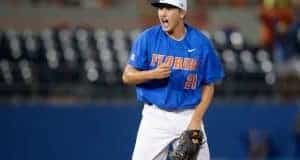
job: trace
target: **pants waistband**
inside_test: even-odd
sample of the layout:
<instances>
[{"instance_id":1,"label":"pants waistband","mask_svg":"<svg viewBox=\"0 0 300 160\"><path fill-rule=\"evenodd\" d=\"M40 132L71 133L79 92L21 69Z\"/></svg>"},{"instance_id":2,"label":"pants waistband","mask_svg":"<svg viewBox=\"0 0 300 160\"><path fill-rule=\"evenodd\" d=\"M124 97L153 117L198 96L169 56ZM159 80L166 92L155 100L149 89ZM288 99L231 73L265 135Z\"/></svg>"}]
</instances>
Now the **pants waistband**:
<instances>
[{"instance_id":1,"label":"pants waistband","mask_svg":"<svg viewBox=\"0 0 300 160\"><path fill-rule=\"evenodd\" d=\"M150 103L145 103L145 105L155 108L161 110L168 112L172 112L176 113L183 112L189 112L195 110L193 109L168 109L162 108L154 104Z\"/></svg>"}]
</instances>

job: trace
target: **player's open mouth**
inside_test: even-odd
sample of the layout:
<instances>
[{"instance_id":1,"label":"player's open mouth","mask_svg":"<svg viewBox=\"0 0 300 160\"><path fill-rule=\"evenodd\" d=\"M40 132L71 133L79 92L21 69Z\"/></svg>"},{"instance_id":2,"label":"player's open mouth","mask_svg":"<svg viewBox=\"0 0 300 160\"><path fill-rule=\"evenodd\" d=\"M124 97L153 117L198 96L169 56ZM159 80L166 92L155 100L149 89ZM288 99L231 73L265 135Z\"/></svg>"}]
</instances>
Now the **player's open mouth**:
<instances>
[{"instance_id":1,"label":"player's open mouth","mask_svg":"<svg viewBox=\"0 0 300 160\"><path fill-rule=\"evenodd\" d=\"M166 19L161 19L161 22L162 24L165 28L168 27L169 23L170 22Z\"/></svg>"}]
</instances>

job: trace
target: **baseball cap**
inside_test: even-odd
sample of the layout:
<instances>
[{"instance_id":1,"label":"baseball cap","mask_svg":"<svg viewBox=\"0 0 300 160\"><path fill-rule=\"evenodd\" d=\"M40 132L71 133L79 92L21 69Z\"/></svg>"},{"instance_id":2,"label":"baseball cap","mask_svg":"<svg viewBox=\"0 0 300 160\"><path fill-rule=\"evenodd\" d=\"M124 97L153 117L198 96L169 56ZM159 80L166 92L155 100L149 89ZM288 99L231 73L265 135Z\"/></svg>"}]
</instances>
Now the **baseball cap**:
<instances>
[{"instance_id":1,"label":"baseball cap","mask_svg":"<svg viewBox=\"0 0 300 160\"><path fill-rule=\"evenodd\" d=\"M168 4L179 8L186 11L187 9L187 1L185 0L151 0L151 4L156 7L160 4Z\"/></svg>"}]
</instances>

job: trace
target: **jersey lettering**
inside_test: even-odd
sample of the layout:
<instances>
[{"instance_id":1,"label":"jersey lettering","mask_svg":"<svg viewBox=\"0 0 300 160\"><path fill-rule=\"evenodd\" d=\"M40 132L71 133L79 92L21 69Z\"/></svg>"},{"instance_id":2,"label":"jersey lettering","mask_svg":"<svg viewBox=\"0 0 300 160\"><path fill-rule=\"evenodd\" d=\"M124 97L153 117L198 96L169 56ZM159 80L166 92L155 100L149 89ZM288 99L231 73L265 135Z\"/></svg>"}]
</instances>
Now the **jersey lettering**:
<instances>
[{"instance_id":1,"label":"jersey lettering","mask_svg":"<svg viewBox=\"0 0 300 160\"><path fill-rule=\"evenodd\" d=\"M173 65L174 61L174 56L167 56L165 59L165 63L169 66L171 67Z\"/></svg>"},{"instance_id":2,"label":"jersey lettering","mask_svg":"<svg viewBox=\"0 0 300 160\"><path fill-rule=\"evenodd\" d=\"M192 58L179 57L175 56L169 56L153 53L152 55L151 66L156 66L161 64L164 63L168 64L172 69L179 70L184 70L191 71L196 70L197 66L197 60Z\"/></svg>"},{"instance_id":3,"label":"jersey lettering","mask_svg":"<svg viewBox=\"0 0 300 160\"><path fill-rule=\"evenodd\" d=\"M175 57L175 62L173 66L173 69L179 69L177 70L183 69L183 58L179 57Z\"/></svg>"}]
</instances>

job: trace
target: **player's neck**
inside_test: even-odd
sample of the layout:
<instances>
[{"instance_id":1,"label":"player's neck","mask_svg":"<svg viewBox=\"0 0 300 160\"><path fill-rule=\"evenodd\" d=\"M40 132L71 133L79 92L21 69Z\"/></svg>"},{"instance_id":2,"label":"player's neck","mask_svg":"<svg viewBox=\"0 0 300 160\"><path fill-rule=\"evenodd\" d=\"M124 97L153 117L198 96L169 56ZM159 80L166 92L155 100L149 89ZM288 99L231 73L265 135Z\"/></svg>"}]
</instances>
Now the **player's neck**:
<instances>
[{"instance_id":1,"label":"player's neck","mask_svg":"<svg viewBox=\"0 0 300 160\"><path fill-rule=\"evenodd\" d=\"M167 33L171 38L176 40L179 41L183 39L185 37L186 33L186 29L184 25L184 23L179 25L173 30L174 31L168 32Z\"/></svg>"}]
</instances>

